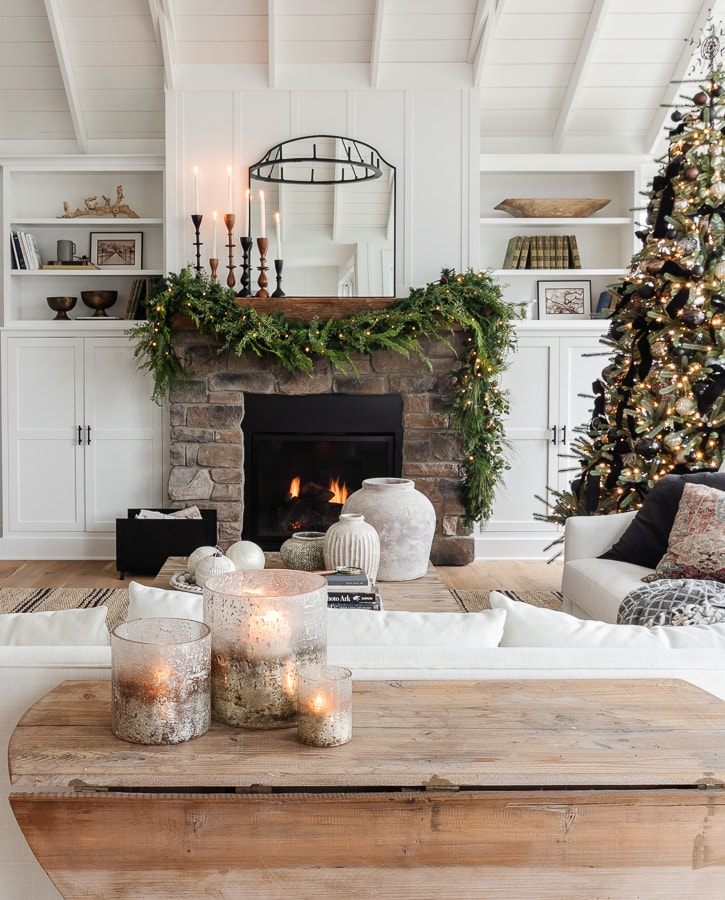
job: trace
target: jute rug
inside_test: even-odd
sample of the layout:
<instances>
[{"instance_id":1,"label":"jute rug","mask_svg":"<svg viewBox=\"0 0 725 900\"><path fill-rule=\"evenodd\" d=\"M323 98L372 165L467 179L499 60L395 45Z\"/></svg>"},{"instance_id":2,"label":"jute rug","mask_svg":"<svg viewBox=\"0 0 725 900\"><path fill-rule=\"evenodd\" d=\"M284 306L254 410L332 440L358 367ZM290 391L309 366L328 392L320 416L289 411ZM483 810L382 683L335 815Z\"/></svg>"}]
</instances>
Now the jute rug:
<instances>
[{"instance_id":1,"label":"jute rug","mask_svg":"<svg viewBox=\"0 0 725 900\"><path fill-rule=\"evenodd\" d=\"M128 606L128 589L78 588L0 588L0 613L27 612L35 612L97 607L104 605L108 607L106 623L109 631L125 620Z\"/></svg>"},{"instance_id":2,"label":"jute rug","mask_svg":"<svg viewBox=\"0 0 725 900\"><path fill-rule=\"evenodd\" d=\"M563 610L562 592L550 591L523 591L519 592L503 590L499 592L515 600L535 606L559 611ZM451 592L463 611L468 612L476 612L492 608L489 601L490 590L452 590Z\"/></svg>"}]
</instances>

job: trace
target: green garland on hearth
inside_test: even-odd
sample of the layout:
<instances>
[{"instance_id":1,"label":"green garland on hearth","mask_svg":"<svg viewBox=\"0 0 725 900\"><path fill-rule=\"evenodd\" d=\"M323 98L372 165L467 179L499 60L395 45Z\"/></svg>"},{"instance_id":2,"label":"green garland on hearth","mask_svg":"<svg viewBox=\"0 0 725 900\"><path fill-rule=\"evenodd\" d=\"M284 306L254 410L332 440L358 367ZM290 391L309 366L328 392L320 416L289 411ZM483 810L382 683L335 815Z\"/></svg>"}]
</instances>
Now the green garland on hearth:
<instances>
[{"instance_id":1,"label":"green garland on hearth","mask_svg":"<svg viewBox=\"0 0 725 900\"><path fill-rule=\"evenodd\" d=\"M409 297L395 300L389 307L356 312L343 319L322 321L318 317L308 323L279 314L265 314L251 305L241 306L233 291L213 280L205 273L186 268L178 274L171 274L156 284L147 305L147 321L135 328L131 337L138 342L135 352L139 367L150 371L154 379L154 400L164 403L170 388L187 375L174 346L174 321L178 315L188 316L197 328L220 343L219 351L230 350L239 355L274 356L289 371L311 374L315 359L326 359L338 370L356 372L353 355L391 349L407 357L414 352L430 367L420 342L424 339L444 340L456 330L464 330L465 344L460 367L451 373L451 387L446 399L451 415L451 428L461 436L464 449L462 497L467 525L490 518L495 490L509 465L503 421L509 410L508 394L500 388L500 377L507 364L507 355L515 346L514 320L519 316L516 308L503 300L500 285L487 273L458 273L443 269L441 280L411 291Z\"/></svg>"}]
</instances>

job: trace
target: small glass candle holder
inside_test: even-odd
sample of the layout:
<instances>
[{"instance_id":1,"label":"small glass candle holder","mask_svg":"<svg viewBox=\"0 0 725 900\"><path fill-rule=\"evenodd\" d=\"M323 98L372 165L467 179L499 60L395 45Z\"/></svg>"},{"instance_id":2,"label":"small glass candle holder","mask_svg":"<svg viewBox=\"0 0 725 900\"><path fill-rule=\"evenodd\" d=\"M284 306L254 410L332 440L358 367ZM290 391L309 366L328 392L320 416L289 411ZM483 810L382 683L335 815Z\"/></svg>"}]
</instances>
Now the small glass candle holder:
<instances>
[{"instance_id":1,"label":"small glass candle holder","mask_svg":"<svg viewBox=\"0 0 725 900\"><path fill-rule=\"evenodd\" d=\"M211 673L212 715L215 720L232 726L259 729L271 729L295 726L297 716L297 669L303 664L323 664L326 660L327 609L327 582L322 576L297 570L265 569L215 575L204 583L204 620L212 630L212 662Z\"/></svg>"},{"instance_id":2,"label":"small glass candle holder","mask_svg":"<svg viewBox=\"0 0 725 900\"><path fill-rule=\"evenodd\" d=\"M209 627L202 622L172 618L148 618L128 621L120 624L111 632L112 670L112 731L120 740L147 745L180 743L200 736L209 729L211 722L210 670L211 662L211 635Z\"/></svg>"},{"instance_id":3,"label":"small glass candle holder","mask_svg":"<svg viewBox=\"0 0 725 900\"><path fill-rule=\"evenodd\" d=\"M305 666L298 671L298 739L303 743L319 747L333 747L348 743L352 738L352 675L350 670L333 666Z\"/></svg>"}]
</instances>

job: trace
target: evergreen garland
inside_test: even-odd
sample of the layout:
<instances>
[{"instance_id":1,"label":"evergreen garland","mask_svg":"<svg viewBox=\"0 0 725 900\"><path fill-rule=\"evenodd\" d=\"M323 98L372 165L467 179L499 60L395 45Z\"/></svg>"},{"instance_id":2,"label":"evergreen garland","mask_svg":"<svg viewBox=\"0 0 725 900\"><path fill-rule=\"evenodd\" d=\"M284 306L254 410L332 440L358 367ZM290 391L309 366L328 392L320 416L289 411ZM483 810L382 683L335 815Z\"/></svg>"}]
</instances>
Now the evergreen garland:
<instances>
[{"instance_id":1,"label":"evergreen garland","mask_svg":"<svg viewBox=\"0 0 725 900\"><path fill-rule=\"evenodd\" d=\"M147 320L134 329L131 337L137 341L135 353L139 367L150 371L154 379L154 400L164 402L170 389L188 374L174 347L174 320L181 315L188 316L199 331L212 337L220 344L219 353L229 349L241 357L251 352L260 357L273 356L289 371L311 374L315 359L326 359L338 370L356 372L353 354L368 355L377 350L391 350L408 357L414 352L431 368L420 342L425 339L441 340L451 347L445 335L463 329L465 341L460 367L451 373L451 388L445 400L451 413L451 426L462 438L464 448L462 497L467 525L490 518L495 491L509 467L503 421L509 410L508 395L499 384L509 350L515 347L514 321L519 313L502 299L500 285L487 273L458 273L443 269L441 280L415 290L385 308L358 311L341 320L315 318L308 323L278 314L267 314L250 305L242 306L232 290L212 280L206 273L186 268L156 283L147 305Z\"/></svg>"}]
</instances>

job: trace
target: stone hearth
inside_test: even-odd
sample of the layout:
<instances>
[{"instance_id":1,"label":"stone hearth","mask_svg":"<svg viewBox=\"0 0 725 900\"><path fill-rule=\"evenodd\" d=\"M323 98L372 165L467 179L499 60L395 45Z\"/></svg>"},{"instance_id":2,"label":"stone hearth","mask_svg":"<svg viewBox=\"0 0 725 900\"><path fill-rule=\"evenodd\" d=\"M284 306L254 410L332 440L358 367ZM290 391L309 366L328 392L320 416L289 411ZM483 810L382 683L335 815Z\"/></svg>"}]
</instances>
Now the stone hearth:
<instances>
[{"instance_id":1,"label":"stone hearth","mask_svg":"<svg viewBox=\"0 0 725 900\"><path fill-rule=\"evenodd\" d=\"M188 368L190 379L179 384L170 396L170 464L169 497L174 507L190 505L217 509L220 544L226 547L240 538L243 516L243 423L245 394L400 394L403 399L403 477L413 479L417 488L428 496L436 510L437 524L432 553L433 562L442 565L463 565L473 561L474 541L463 520L464 510L460 498L462 446L459 438L451 430L443 398L450 386L450 372L457 366L454 354L441 342L426 342L423 348L432 365L432 371L417 356L405 357L391 350L354 358L359 374L339 372L324 360L316 363L312 376L289 373L269 358L260 359L252 354L243 359L230 352L218 353L216 347L196 332L183 332L178 335L177 350Z\"/></svg>"}]
</instances>

